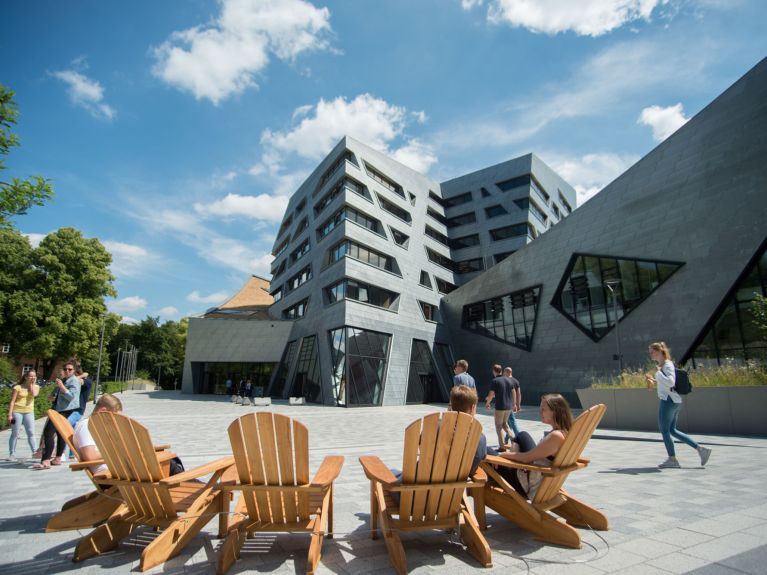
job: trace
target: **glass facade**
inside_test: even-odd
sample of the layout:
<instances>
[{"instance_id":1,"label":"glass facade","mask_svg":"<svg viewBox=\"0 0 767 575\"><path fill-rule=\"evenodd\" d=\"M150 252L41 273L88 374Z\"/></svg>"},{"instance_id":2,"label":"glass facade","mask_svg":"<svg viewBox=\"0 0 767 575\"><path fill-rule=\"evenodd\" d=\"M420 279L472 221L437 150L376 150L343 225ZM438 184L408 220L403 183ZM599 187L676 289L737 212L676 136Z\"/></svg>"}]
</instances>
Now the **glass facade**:
<instances>
[{"instance_id":1,"label":"glass facade","mask_svg":"<svg viewBox=\"0 0 767 575\"><path fill-rule=\"evenodd\" d=\"M321 227L317 229L317 237L319 241L329 234L335 228L345 220L351 221L377 234L385 237L385 233L380 221L365 214L349 206L345 206L336 212L336 213L323 223Z\"/></svg>"},{"instance_id":2,"label":"glass facade","mask_svg":"<svg viewBox=\"0 0 767 575\"><path fill-rule=\"evenodd\" d=\"M635 308L684 264L679 262L644 260L582 254L573 254L551 304L595 341L599 341L616 324L616 315L619 321ZM619 282L615 288L615 298L614 302L607 284L609 281Z\"/></svg>"},{"instance_id":3,"label":"glass facade","mask_svg":"<svg viewBox=\"0 0 767 575\"><path fill-rule=\"evenodd\" d=\"M438 402L447 403L449 398L447 389L443 385L439 377L431 351L426 341L414 339L412 343L410 359L408 383L406 403L425 403Z\"/></svg>"},{"instance_id":4,"label":"glass facade","mask_svg":"<svg viewBox=\"0 0 767 575\"><path fill-rule=\"evenodd\" d=\"M372 265L390 272L399 274L399 270L394 259L351 240L344 240L329 250L327 254L327 265L332 264L347 256Z\"/></svg>"},{"instance_id":5,"label":"glass facade","mask_svg":"<svg viewBox=\"0 0 767 575\"><path fill-rule=\"evenodd\" d=\"M351 279L346 278L326 288L325 289L328 304L347 299L364 303L385 309L392 309L396 311L398 305L399 294L388 290Z\"/></svg>"},{"instance_id":6,"label":"glass facade","mask_svg":"<svg viewBox=\"0 0 767 575\"><path fill-rule=\"evenodd\" d=\"M435 342L434 347L434 353L439 372L447 389L451 388L453 384L453 375L454 377L453 367L455 364L454 358L450 346L447 344L439 343Z\"/></svg>"},{"instance_id":7,"label":"glass facade","mask_svg":"<svg viewBox=\"0 0 767 575\"><path fill-rule=\"evenodd\" d=\"M463 309L462 326L466 329L491 338L500 340L527 351L531 351L541 286L536 286L484 301L466 305Z\"/></svg>"},{"instance_id":8,"label":"glass facade","mask_svg":"<svg viewBox=\"0 0 767 575\"><path fill-rule=\"evenodd\" d=\"M333 363L331 374L333 390L336 404L344 406L360 406L381 405L386 371L386 367L390 346L391 336L387 334L345 326L329 332L331 355Z\"/></svg>"},{"instance_id":9,"label":"glass facade","mask_svg":"<svg viewBox=\"0 0 767 575\"><path fill-rule=\"evenodd\" d=\"M744 272L718 312L707 325L702 338L690 355L694 367L718 365L741 364L749 362L767 363L767 339L760 332L755 321L753 310L754 301L757 295L767 296L767 241L752 262Z\"/></svg>"},{"instance_id":10,"label":"glass facade","mask_svg":"<svg viewBox=\"0 0 767 575\"><path fill-rule=\"evenodd\" d=\"M304 397L306 401L314 403L324 403L321 382L319 356L316 336L312 335L303 338L301 342L301 348L298 356L296 369L291 386L290 397Z\"/></svg>"},{"instance_id":11,"label":"glass facade","mask_svg":"<svg viewBox=\"0 0 767 575\"><path fill-rule=\"evenodd\" d=\"M269 390L269 396L277 398L283 398L286 388L286 384L295 359L298 342L295 340L288 343L283 353L278 370Z\"/></svg>"},{"instance_id":12,"label":"glass facade","mask_svg":"<svg viewBox=\"0 0 767 575\"><path fill-rule=\"evenodd\" d=\"M226 380L230 378L235 385L242 380L250 380L253 385L253 395L257 397L263 394L269 386L269 382L276 364L272 363L232 362L192 362L193 386L196 393L202 393L222 395L226 393Z\"/></svg>"}]
</instances>

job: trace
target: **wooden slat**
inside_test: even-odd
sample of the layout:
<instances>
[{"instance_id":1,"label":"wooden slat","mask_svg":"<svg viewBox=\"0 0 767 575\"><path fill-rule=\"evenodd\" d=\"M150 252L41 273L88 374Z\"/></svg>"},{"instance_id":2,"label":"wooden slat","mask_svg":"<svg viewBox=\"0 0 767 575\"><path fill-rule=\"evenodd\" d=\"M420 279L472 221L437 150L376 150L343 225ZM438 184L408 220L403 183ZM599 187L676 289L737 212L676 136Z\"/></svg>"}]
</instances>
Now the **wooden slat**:
<instances>
[{"instance_id":1,"label":"wooden slat","mask_svg":"<svg viewBox=\"0 0 767 575\"><path fill-rule=\"evenodd\" d=\"M309 470L309 438L307 426L293 419L293 441L295 453L295 473L296 483L300 485L308 483L310 479ZM297 499L298 503L298 516L300 520L305 520L309 518L311 511L310 501L305 495L299 494Z\"/></svg>"},{"instance_id":2,"label":"wooden slat","mask_svg":"<svg viewBox=\"0 0 767 575\"><path fill-rule=\"evenodd\" d=\"M454 481L460 478L461 466L467 454L467 450L470 446L468 440L470 434L473 418L469 415L456 412L456 420L453 437L445 468L444 482ZM458 512L458 507L451 509L452 504L455 497L459 503L464 489L443 489L440 498L436 513L436 518L442 518ZM467 466L463 478L468 477L469 470Z\"/></svg>"},{"instance_id":3,"label":"wooden slat","mask_svg":"<svg viewBox=\"0 0 767 575\"><path fill-rule=\"evenodd\" d=\"M242 437L243 449L245 456L244 462L236 459L241 483L262 485L266 483L264 472L256 414L249 414L239 418ZM249 516L254 519L258 518L265 522L271 522L271 512L269 508L269 500L265 493L243 493L248 511Z\"/></svg>"},{"instance_id":4,"label":"wooden slat","mask_svg":"<svg viewBox=\"0 0 767 575\"><path fill-rule=\"evenodd\" d=\"M265 480L265 484L280 485L279 469L277 457L275 431L274 422L275 414L268 412L260 412L255 415L257 419L261 454L263 462ZM284 515L282 503L282 498L280 494L268 494L272 523L284 523Z\"/></svg>"},{"instance_id":5,"label":"wooden slat","mask_svg":"<svg viewBox=\"0 0 767 575\"><path fill-rule=\"evenodd\" d=\"M275 428L277 444L277 457L279 465L280 485L285 486L296 486L294 463L293 461L294 455L294 451L292 439L292 427L290 418L282 415L275 415ZM298 518L296 492L284 492L282 495L282 502L284 510L284 520L287 522L295 522Z\"/></svg>"},{"instance_id":6,"label":"wooden slat","mask_svg":"<svg viewBox=\"0 0 767 575\"><path fill-rule=\"evenodd\" d=\"M445 481L451 448L455 435L456 425L459 412L443 412L438 435L434 450L434 460L432 466L431 479L431 483L441 483ZM434 520L438 515L438 511L443 493L441 489L435 488L428 495L424 517L427 520Z\"/></svg>"},{"instance_id":7,"label":"wooden slat","mask_svg":"<svg viewBox=\"0 0 767 575\"><path fill-rule=\"evenodd\" d=\"M403 483L413 483L416 479L419 457L419 446L420 438L423 432L429 433L428 429L422 430L422 425L427 426L427 417L422 420L418 420L412 423L406 428L405 433L403 456L402 475L401 479ZM413 507L414 499L412 494L403 494L400 500L399 511L400 518L410 518L414 513L418 514L418 511L413 512Z\"/></svg>"},{"instance_id":8,"label":"wooden slat","mask_svg":"<svg viewBox=\"0 0 767 575\"><path fill-rule=\"evenodd\" d=\"M460 480L468 477L474 460L482 431L482 425L472 417L461 459L459 471L456 479ZM443 515L450 515L459 513L464 495L466 489L453 489L451 498Z\"/></svg>"}]
</instances>

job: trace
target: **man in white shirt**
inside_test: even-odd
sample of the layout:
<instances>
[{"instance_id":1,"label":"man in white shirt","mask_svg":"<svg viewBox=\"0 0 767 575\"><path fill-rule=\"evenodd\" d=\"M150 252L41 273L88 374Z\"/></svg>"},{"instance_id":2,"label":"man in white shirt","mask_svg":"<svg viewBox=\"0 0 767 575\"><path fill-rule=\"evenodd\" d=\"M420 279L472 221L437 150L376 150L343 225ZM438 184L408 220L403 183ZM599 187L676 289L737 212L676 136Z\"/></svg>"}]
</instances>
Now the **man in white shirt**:
<instances>
[{"instance_id":1,"label":"man in white shirt","mask_svg":"<svg viewBox=\"0 0 767 575\"><path fill-rule=\"evenodd\" d=\"M73 442L82 462L97 460L102 458L94 440L88 428L89 417L84 417L79 420L74 429ZM118 398L111 394L106 393L100 396L92 412L95 413L104 411L108 412L119 413L122 411L122 403ZM91 466L91 473L96 474L107 472L107 466L103 464Z\"/></svg>"}]
</instances>

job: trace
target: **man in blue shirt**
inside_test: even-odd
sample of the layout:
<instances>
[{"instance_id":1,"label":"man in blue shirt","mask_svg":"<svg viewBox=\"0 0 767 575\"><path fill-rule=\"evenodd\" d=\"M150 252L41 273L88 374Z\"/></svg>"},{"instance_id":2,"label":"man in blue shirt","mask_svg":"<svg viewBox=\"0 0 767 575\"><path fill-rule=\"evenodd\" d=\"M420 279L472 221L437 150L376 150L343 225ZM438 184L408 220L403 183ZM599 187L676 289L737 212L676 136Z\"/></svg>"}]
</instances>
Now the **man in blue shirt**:
<instances>
[{"instance_id":1,"label":"man in blue shirt","mask_svg":"<svg viewBox=\"0 0 767 575\"><path fill-rule=\"evenodd\" d=\"M454 366L454 373L453 386L464 385L468 387L476 389L475 379L468 373L468 369L469 365L467 361L463 359L459 359Z\"/></svg>"}]
</instances>

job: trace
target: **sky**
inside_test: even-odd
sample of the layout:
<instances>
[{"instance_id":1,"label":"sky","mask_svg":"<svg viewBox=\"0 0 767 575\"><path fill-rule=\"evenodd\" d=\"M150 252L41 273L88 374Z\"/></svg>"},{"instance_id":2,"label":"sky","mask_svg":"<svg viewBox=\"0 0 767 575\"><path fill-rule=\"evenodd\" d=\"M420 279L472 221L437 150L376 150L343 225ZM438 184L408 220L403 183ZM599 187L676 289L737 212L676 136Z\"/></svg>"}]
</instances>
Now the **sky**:
<instances>
[{"instance_id":1,"label":"sky","mask_svg":"<svg viewBox=\"0 0 767 575\"><path fill-rule=\"evenodd\" d=\"M21 146L10 153L4 178L43 175L54 183L55 200L16 219L16 226L34 242L66 225L99 239L112 254L117 295L107 306L129 322L157 316L163 321L198 314L234 295L252 273L269 278L272 245L288 199L343 135L350 135L441 182L533 151L575 187L581 205L667 137L767 55L767 1L754 0L199 0L104 2L100 0L0 2L0 83L16 91Z\"/></svg>"}]
</instances>

